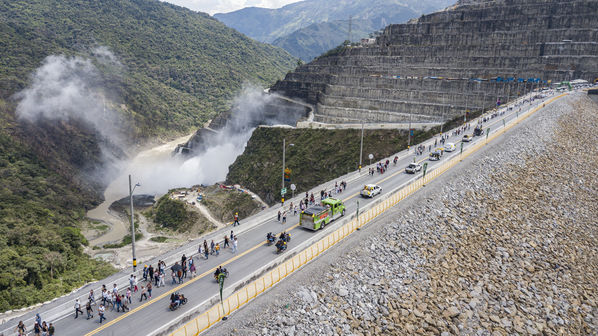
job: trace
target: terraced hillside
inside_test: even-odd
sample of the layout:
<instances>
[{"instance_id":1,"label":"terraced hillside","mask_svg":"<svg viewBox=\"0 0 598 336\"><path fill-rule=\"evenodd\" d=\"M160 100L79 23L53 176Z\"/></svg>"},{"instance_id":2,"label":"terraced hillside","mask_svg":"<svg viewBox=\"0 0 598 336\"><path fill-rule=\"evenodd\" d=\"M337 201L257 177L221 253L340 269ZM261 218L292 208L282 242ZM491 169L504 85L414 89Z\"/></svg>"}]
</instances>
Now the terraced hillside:
<instances>
[{"instance_id":1,"label":"terraced hillside","mask_svg":"<svg viewBox=\"0 0 598 336\"><path fill-rule=\"evenodd\" d=\"M387 26L374 44L355 47L340 47L297 69L275 85L272 89L288 96L301 98L317 107L316 120L328 122L353 122L357 120L399 122L412 121L438 121L464 114L466 110L492 107L498 100L505 101L543 83L556 82L578 78L593 81L598 75L598 24L596 19L598 0L530 0L510 1L463 1L448 10L427 15L408 23Z\"/></svg>"}]
</instances>

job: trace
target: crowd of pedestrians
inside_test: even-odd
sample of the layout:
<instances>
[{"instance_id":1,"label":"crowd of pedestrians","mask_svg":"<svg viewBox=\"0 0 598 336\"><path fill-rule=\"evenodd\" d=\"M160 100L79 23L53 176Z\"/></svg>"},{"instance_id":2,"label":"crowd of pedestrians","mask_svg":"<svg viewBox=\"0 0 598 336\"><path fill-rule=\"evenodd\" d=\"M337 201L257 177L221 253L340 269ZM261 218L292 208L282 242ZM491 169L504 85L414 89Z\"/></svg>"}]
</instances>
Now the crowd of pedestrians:
<instances>
[{"instance_id":1,"label":"crowd of pedestrians","mask_svg":"<svg viewBox=\"0 0 598 336\"><path fill-rule=\"evenodd\" d=\"M45 321L42 321L41 317L39 313L37 313L35 319L34 325L31 330L35 336L55 336L55 327L53 323L49 323ZM16 326L15 331L18 336L23 336L28 335L28 331L23 321L19 321L18 325Z\"/></svg>"}]
</instances>

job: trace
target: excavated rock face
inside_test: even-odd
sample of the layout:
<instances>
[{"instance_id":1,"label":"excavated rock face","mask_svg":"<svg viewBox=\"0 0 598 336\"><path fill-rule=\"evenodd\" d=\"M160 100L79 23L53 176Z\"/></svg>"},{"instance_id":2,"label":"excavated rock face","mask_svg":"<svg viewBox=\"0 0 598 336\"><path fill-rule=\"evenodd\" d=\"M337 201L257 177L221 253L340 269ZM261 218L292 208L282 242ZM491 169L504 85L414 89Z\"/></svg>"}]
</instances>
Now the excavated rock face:
<instances>
[{"instance_id":1,"label":"excavated rock face","mask_svg":"<svg viewBox=\"0 0 598 336\"><path fill-rule=\"evenodd\" d=\"M502 103L527 91L538 84L517 82L518 78L526 79L533 78L556 82L580 78L592 81L598 77L598 0L510 0L496 1L462 0L453 7L443 11L421 17L413 22L387 26L374 45L341 49L300 67L274 86L272 90L303 99L317 107L316 120L331 122L352 122L356 120L402 122L410 119L420 122L444 120L464 114L465 110L493 107L499 99ZM510 82L496 82L495 77L516 79Z\"/></svg>"}]
</instances>

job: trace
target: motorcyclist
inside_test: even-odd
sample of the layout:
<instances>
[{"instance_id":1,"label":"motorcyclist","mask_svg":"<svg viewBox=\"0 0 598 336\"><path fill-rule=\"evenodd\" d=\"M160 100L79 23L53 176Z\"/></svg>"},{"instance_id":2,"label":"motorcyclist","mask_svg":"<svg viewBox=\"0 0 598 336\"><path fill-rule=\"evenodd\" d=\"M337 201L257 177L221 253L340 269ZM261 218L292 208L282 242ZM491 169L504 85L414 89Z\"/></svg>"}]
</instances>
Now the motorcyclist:
<instances>
[{"instance_id":1,"label":"motorcyclist","mask_svg":"<svg viewBox=\"0 0 598 336\"><path fill-rule=\"evenodd\" d=\"M171 302L171 308L175 308L179 306L181 302L180 295L177 293L172 293L170 298Z\"/></svg>"},{"instance_id":2,"label":"motorcyclist","mask_svg":"<svg viewBox=\"0 0 598 336\"><path fill-rule=\"evenodd\" d=\"M219 266L215 271L214 276L217 280L219 275L219 274L223 272L222 267L223 266Z\"/></svg>"}]
</instances>

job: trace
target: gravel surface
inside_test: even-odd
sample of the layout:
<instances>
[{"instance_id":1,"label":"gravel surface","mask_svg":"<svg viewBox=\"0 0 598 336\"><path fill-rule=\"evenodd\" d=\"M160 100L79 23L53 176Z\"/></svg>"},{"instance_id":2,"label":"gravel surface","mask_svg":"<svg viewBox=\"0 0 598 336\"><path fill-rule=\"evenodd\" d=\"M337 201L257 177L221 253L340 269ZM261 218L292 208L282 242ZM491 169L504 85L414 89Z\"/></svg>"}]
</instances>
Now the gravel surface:
<instances>
[{"instance_id":1,"label":"gravel surface","mask_svg":"<svg viewBox=\"0 0 598 336\"><path fill-rule=\"evenodd\" d=\"M409 334L428 335L598 335L598 205L598 135L598 105L579 92L559 100L543 109L406 200L274 288L208 331L206 335L403 335Z\"/></svg>"}]
</instances>

